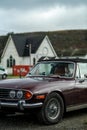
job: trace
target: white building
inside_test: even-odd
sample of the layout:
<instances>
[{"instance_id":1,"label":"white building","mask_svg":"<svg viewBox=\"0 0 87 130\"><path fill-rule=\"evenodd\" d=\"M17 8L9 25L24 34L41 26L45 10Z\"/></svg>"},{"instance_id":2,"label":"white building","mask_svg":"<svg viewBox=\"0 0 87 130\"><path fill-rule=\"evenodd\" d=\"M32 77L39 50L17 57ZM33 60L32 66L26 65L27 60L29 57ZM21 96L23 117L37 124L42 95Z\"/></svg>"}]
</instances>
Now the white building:
<instances>
[{"instance_id":1,"label":"white building","mask_svg":"<svg viewBox=\"0 0 87 130\"><path fill-rule=\"evenodd\" d=\"M57 55L48 37L49 36L41 35L34 35L36 36L32 35L32 36L20 34L12 34L10 35L9 36L7 42L2 54L1 59L1 65L5 67L8 71L9 74L12 74L12 67L15 65L33 65L43 56L52 57L56 57Z\"/></svg>"}]
</instances>

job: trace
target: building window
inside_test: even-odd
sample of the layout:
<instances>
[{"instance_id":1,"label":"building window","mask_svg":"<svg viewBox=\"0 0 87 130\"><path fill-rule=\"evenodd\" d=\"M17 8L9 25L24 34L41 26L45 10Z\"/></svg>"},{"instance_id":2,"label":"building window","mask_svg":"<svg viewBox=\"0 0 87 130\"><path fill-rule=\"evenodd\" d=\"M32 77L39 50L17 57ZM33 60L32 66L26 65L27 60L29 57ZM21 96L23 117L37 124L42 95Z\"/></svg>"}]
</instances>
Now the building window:
<instances>
[{"instance_id":1,"label":"building window","mask_svg":"<svg viewBox=\"0 0 87 130\"><path fill-rule=\"evenodd\" d=\"M7 67L9 67L9 59L7 59Z\"/></svg>"},{"instance_id":2,"label":"building window","mask_svg":"<svg viewBox=\"0 0 87 130\"><path fill-rule=\"evenodd\" d=\"M33 59L33 65L37 64L36 63L36 59L34 57Z\"/></svg>"},{"instance_id":3,"label":"building window","mask_svg":"<svg viewBox=\"0 0 87 130\"><path fill-rule=\"evenodd\" d=\"M10 68L14 66L15 64L15 60L11 55L7 60L7 67Z\"/></svg>"}]
</instances>

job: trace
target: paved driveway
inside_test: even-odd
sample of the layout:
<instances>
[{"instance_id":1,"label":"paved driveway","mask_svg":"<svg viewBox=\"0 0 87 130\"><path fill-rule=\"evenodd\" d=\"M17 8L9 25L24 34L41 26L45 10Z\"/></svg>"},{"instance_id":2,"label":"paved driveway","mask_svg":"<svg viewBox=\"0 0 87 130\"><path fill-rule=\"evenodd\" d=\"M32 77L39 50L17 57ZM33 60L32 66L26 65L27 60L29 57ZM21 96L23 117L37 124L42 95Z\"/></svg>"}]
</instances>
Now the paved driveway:
<instances>
[{"instance_id":1,"label":"paved driveway","mask_svg":"<svg viewBox=\"0 0 87 130\"><path fill-rule=\"evenodd\" d=\"M87 130L87 109L83 110L77 111L67 113L64 117L62 121L58 124L48 126L39 124L39 122L35 119L37 118L32 117L29 115L18 114L16 115L9 115L5 117L0 117L0 130Z\"/></svg>"}]
</instances>

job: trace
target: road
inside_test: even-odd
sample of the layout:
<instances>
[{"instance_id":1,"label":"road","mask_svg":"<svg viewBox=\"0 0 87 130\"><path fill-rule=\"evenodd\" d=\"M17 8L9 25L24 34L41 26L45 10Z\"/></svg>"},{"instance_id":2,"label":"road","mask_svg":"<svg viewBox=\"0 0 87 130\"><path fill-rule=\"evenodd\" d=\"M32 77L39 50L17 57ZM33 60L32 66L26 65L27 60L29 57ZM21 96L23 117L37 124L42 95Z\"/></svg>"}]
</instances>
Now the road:
<instances>
[{"instance_id":1,"label":"road","mask_svg":"<svg viewBox=\"0 0 87 130\"><path fill-rule=\"evenodd\" d=\"M61 122L57 124L53 125L45 126L47 125L41 125L33 115L33 117L29 115L19 114L18 113L15 115L8 115L5 117L0 117L0 130L87 130L87 109L83 110L82 110L66 113L66 114L63 118Z\"/></svg>"}]
</instances>

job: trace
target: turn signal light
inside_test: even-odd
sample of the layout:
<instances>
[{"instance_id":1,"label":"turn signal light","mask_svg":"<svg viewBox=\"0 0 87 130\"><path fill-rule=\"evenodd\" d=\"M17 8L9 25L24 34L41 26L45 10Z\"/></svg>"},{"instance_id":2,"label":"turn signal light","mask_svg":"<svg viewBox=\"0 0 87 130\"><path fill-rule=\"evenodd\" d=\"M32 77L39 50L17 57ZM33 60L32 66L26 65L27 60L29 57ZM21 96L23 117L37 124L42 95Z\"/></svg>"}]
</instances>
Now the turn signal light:
<instances>
[{"instance_id":1,"label":"turn signal light","mask_svg":"<svg viewBox=\"0 0 87 130\"><path fill-rule=\"evenodd\" d=\"M25 93L25 99L30 99L32 97L32 93L28 91L26 92Z\"/></svg>"},{"instance_id":2,"label":"turn signal light","mask_svg":"<svg viewBox=\"0 0 87 130\"><path fill-rule=\"evenodd\" d=\"M36 99L45 99L45 95L38 95L37 94Z\"/></svg>"}]
</instances>

